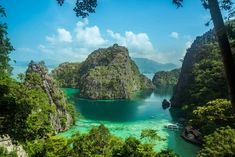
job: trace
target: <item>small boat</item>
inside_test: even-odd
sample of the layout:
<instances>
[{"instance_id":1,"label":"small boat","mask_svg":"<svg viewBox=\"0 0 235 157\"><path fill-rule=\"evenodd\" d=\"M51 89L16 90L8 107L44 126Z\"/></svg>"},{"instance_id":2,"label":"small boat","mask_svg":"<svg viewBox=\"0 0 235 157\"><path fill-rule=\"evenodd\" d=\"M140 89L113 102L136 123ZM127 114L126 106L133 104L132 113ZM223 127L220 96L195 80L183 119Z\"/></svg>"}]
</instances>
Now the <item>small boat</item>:
<instances>
[{"instance_id":1,"label":"small boat","mask_svg":"<svg viewBox=\"0 0 235 157\"><path fill-rule=\"evenodd\" d=\"M188 141L189 142L193 143L194 144L201 145L202 143L202 136L200 132L192 127L193 126L188 126L186 127L185 128L183 132L182 131L181 137Z\"/></svg>"},{"instance_id":2,"label":"small boat","mask_svg":"<svg viewBox=\"0 0 235 157\"><path fill-rule=\"evenodd\" d=\"M179 130L181 128L176 124L168 124L163 126L166 128L172 130Z\"/></svg>"}]
</instances>

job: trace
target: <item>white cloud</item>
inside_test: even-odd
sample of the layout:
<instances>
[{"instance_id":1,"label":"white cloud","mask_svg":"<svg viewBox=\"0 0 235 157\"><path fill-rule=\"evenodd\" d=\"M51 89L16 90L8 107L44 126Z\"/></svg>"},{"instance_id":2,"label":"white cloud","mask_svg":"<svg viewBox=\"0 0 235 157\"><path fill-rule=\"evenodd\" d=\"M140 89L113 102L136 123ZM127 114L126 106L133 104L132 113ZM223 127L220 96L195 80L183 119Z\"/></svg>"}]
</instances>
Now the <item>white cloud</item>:
<instances>
[{"instance_id":1,"label":"white cloud","mask_svg":"<svg viewBox=\"0 0 235 157\"><path fill-rule=\"evenodd\" d=\"M72 36L70 32L63 28L58 28L57 31L57 35L47 36L46 37L46 41L51 42L49 43L53 43L55 44L57 42L71 43L72 41Z\"/></svg>"},{"instance_id":2,"label":"white cloud","mask_svg":"<svg viewBox=\"0 0 235 157\"><path fill-rule=\"evenodd\" d=\"M93 26L89 27L87 26L89 23L87 19L86 18L83 22L79 21L76 26L75 30L76 34L76 38L79 45L80 44L84 46L91 47L95 47L102 46L106 45L108 41L103 38L100 32L100 30L98 26Z\"/></svg>"},{"instance_id":3,"label":"white cloud","mask_svg":"<svg viewBox=\"0 0 235 157\"><path fill-rule=\"evenodd\" d=\"M171 62L176 63L180 57L181 57L182 53L178 53L171 49L166 51L162 50L160 51L155 48L152 43L148 34L144 33L138 33L131 31L127 31L123 33L115 32L112 30L108 30L102 34L100 29L97 25L89 26L89 20L85 19L82 21L77 22L75 27L72 32L63 28L57 28L55 35L46 36L46 42L38 46L38 50L42 53L40 55L42 59L51 59L59 61L57 62L72 61L81 61L85 60L88 55L96 49L103 47L107 47L112 45L115 43L127 47L129 51L130 57L140 57L152 59L162 63ZM173 33L176 39L180 35L176 32ZM186 42L185 47L190 45L190 42ZM185 41L190 41L189 38Z\"/></svg>"},{"instance_id":4,"label":"white cloud","mask_svg":"<svg viewBox=\"0 0 235 157\"><path fill-rule=\"evenodd\" d=\"M179 38L179 33L177 32L171 32L170 37L177 39Z\"/></svg>"},{"instance_id":5,"label":"white cloud","mask_svg":"<svg viewBox=\"0 0 235 157\"><path fill-rule=\"evenodd\" d=\"M69 31L66 30L62 28L58 28L60 29L57 29L58 33L58 40L61 42L72 42L72 37Z\"/></svg>"},{"instance_id":6,"label":"white cloud","mask_svg":"<svg viewBox=\"0 0 235 157\"><path fill-rule=\"evenodd\" d=\"M124 33L126 34L122 35L120 33L116 33L111 30L107 30L108 35L112 38L110 39L113 43L117 43L120 45L124 46L128 48L131 56L134 57L143 57L144 54L148 56L150 55L154 55L152 54L155 53L155 50L152 43L151 42L147 34L145 33L140 33L136 34L130 31Z\"/></svg>"},{"instance_id":7,"label":"white cloud","mask_svg":"<svg viewBox=\"0 0 235 157\"><path fill-rule=\"evenodd\" d=\"M192 41L187 41L185 44L186 49L190 48L192 44Z\"/></svg>"}]
</instances>

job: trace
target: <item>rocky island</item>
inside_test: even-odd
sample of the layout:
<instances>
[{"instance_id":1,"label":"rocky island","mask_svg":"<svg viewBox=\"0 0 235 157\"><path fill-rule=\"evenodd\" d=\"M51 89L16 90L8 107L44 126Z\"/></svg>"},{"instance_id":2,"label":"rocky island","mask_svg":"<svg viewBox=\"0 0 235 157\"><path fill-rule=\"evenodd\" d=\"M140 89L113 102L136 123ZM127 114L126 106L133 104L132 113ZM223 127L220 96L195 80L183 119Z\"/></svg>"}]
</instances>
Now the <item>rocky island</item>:
<instances>
[{"instance_id":1,"label":"rocky island","mask_svg":"<svg viewBox=\"0 0 235 157\"><path fill-rule=\"evenodd\" d=\"M91 99L129 99L135 91L150 89L154 89L154 86L149 79L140 73L138 68L134 61L130 58L129 53L127 48L114 44L112 47L99 49L91 53L88 57L82 64L79 70L79 75L80 77L79 82L80 96Z\"/></svg>"}]
</instances>

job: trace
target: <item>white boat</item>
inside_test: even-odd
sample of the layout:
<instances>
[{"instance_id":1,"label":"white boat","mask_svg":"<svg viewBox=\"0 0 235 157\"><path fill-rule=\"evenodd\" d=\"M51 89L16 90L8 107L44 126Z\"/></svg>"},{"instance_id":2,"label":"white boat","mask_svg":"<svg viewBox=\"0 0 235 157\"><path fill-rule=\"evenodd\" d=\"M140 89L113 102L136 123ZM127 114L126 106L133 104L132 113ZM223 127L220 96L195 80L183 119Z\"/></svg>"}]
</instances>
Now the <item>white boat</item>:
<instances>
[{"instance_id":1,"label":"white boat","mask_svg":"<svg viewBox=\"0 0 235 157\"><path fill-rule=\"evenodd\" d=\"M166 128L172 130L177 130L181 128L176 124L168 124L163 126Z\"/></svg>"}]
</instances>

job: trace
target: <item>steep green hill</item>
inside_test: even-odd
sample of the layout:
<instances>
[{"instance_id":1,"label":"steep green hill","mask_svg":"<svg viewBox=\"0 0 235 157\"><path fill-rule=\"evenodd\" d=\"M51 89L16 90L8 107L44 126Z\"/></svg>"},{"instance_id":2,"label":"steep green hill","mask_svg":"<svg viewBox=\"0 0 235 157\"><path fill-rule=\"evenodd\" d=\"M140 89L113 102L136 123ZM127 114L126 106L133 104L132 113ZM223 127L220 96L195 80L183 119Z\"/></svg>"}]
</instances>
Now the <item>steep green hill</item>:
<instances>
[{"instance_id":1,"label":"steep green hill","mask_svg":"<svg viewBox=\"0 0 235 157\"><path fill-rule=\"evenodd\" d=\"M164 71L156 72L152 80L153 84L157 87L174 87L177 83L179 77L180 71L180 69L173 69L175 70L168 71Z\"/></svg>"},{"instance_id":2,"label":"steep green hill","mask_svg":"<svg viewBox=\"0 0 235 157\"><path fill-rule=\"evenodd\" d=\"M130 57L127 48L114 44L113 46L105 49L99 49L91 53L81 66L79 71L79 75L81 76L79 83L80 93L82 97L93 99L127 99L131 98L132 94L136 91L148 89L153 89L154 87L150 80L139 72L138 68L134 61Z\"/></svg>"},{"instance_id":3,"label":"steep green hill","mask_svg":"<svg viewBox=\"0 0 235 157\"><path fill-rule=\"evenodd\" d=\"M222 61L222 56L221 58L219 47L212 29L201 36L196 38L191 47L187 51L186 55L185 55L181 71L178 82L171 100L173 107L177 107L182 109L186 111L185 113L191 114L193 110L197 108L197 107L215 99L224 98L228 98L228 91L224 73L224 69ZM232 51L235 52L235 37L234 35L235 29L234 21L232 26L230 24L229 31L229 35Z\"/></svg>"}]
</instances>

